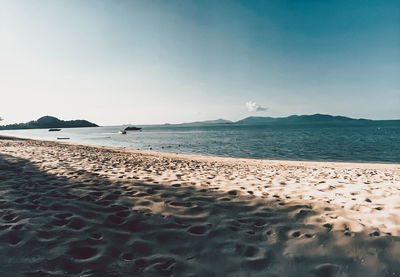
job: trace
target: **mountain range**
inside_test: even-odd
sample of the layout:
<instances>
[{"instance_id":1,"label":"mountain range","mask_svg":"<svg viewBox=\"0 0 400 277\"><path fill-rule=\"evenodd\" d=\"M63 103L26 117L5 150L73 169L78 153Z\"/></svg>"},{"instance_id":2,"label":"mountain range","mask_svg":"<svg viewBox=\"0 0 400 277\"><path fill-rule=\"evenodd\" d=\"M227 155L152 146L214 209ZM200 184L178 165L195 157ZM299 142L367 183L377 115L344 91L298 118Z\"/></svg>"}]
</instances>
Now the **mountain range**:
<instances>
[{"instance_id":1,"label":"mountain range","mask_svg":"<svg viewBox=\"0 0 400 277\"><path fill-rule=\"evenodd\" d=\"M357 119L352 118L343 116L335 116L324 114L314 114L310 115L293 115L285 117L255 117L253 116L247 117L238 121L231 121L223 119L212 120L204 121L199 121L187 123L175 124L167 124L165 125L182 126L193 126L216 125L224 124L241 125L290 125L313 124L318 125L323 124L327 125L332 124L349 124L364 125L373 123L378 122L396 122L400 123L400 120L385 120Z\"/></svg>"},{"instance_id":2,"label":"mountain range","mask_svg":"<svg viewBox=\"0 0 400 277\"><path fill-rule=\"evenodd\" d=\"M276 118L272 117L247 117L234 123L239 124L262 124L271 123L298 124L321 123L367 123L373 121L368 119L356 119L343 116L335 116L323 114L315 114L311 115L293 115L286 117L280 117Z\"/></svg>"}]
</instances>

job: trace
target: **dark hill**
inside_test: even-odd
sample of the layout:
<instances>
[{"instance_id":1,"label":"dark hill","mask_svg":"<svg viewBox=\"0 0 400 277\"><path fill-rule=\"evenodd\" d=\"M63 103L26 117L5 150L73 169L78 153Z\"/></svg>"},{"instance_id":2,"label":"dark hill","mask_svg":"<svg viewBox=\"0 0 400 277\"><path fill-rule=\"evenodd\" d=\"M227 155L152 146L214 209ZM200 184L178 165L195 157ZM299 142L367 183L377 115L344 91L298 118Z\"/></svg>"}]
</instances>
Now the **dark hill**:
<instances>
[{"instance_id":1,"label":"dark hill","mask_svg":"<svg viewBox=\"0 0 400 277\"><path fill-rule=\"evenodd\" d=\"M33 129L54 128L66 128L89 127L98 127L98 125L85 120L75 120L67 121L61 120L55 117L49 116L44 116L35 121L31 121L26 123L13 124L1 126L0 127L1 130L25 129Z\"/></svg>"},{"instance_id":2,"label":"dark hill","mask_svg":"<svg viewBox=\"0 0 400 277\"><path fill-rule=\"evenodd\" d=\"M312 115L293 115L286 117L277 118L267 117L248 117L238 121L234 123L237 124L295 124L343 124L350 123L361 124L371 122L371 120L363 119L355 119L347 117L341 116L335 116L323 114L314 114Z\"/></svg>"}]
</instances>

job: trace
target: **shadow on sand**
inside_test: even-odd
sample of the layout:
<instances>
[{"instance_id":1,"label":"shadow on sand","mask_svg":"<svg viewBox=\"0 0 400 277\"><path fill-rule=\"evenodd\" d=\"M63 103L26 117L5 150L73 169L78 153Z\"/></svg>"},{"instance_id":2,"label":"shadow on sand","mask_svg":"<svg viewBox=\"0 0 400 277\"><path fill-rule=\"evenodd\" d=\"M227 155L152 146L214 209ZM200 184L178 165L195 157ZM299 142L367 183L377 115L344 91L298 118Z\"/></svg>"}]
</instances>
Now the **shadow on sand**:
<instances>
[{"instance_id":1,"label":"shadow on sand","mask_svg":"<svg viewBox=\"0 0 400 277\"><path fill-rule=\"evenodd\" d=\"M307 204L290 205L279 199L266 200L252 196L245 196L235 191L223 192L213 189L197 189L191 186L153 184L127 180L113 181L93 173L82 170L66 172L64 176L57 176L41 171L28 160L0 154L0 276L221 276L397 276L400 271L400 239L392 236L373 237L363 233L348 233L330 230L329 226L308 225L304 223L306 218L317 213Z\"/></svg>"}]
</instances>

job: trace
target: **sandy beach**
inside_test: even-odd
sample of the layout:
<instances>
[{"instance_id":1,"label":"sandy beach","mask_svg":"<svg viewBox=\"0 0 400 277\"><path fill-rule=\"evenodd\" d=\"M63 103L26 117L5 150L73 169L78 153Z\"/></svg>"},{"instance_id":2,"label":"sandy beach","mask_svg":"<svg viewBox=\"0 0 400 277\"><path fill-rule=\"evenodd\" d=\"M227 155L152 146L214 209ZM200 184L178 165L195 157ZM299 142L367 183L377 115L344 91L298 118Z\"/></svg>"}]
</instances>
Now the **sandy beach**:
<instances>
[{"instance_id":1,"label":"sandy beach","mask_svg":"<svg viewBox=\"0 0 400 277\"><path fill-rule=\"evenodd\" d=\"M244 159L154 152L82 145L45 141L0 137L0 276L277 276L400 276L400 164L342 163Z\"/></svg>"}]
</instances>

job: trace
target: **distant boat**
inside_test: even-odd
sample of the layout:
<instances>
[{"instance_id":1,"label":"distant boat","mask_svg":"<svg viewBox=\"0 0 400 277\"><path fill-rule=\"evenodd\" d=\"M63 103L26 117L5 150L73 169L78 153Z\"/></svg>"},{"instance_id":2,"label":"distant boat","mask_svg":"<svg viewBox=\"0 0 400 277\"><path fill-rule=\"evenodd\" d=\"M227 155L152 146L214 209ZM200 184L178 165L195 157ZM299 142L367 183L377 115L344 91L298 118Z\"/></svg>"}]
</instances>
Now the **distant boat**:
<instances>
[{"instance_id":1,"label":"distant boat","mask_svg":"<svg viewBox=\"0 0 400 277\"><path fill-rule=\"evenodd\" d=\"M120 129L119 134L126 134L126 131L125 130L121 130Z\"/></svg>"},{"instance_id":2,"label":"distant boat","mask_svg":"<svg viewBox=\"0 0 400 277\"><path fill-rule=\"evenodd\" d=\"M71 138L68 137L57 137L58 140L67 140Z\"/></svg>"},{"instance_id":3,"label":"distant boat","mask_svg":"<svg viewBox=\"0 0 400 277\"><path fill-rule=\"evenodd\" d=\"M53 132L51 131L61 131L61 129L55 128L51 128L47 131Z\"/></svg>"},{"instance_id":4,"label":"distant boat","mask_svg":"<svg viewBox=\"0 0 400 277\"><path fill-rule=\"evenodd\" d=\"M143 128L135 127L127 127L123 130L128 131L135 131L140 130Z\"/></svg>"}]
</instances>

